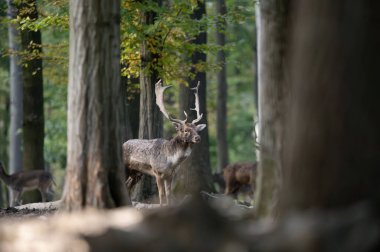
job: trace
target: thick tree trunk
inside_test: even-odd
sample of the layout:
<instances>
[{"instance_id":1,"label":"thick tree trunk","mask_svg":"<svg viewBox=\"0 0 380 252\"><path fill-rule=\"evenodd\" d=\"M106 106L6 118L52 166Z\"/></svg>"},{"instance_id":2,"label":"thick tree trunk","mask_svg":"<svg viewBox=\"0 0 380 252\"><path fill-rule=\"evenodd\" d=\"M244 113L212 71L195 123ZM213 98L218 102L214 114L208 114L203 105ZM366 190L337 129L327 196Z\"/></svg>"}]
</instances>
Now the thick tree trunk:
<instances>
[{"instance_id":1,"label":"thick tree trunk","mask_svg":"<svg viewBox=\"0 0 380 252\"><path fill-rule=\"evenodd\" d=\"M259 16L257 20L259 24L258 35L258 56L259 114L259 141L260 147L257 186L255 194L258 216L265 217L273 215L277 201L278 195L277 195L281 180L282 160L284 120L286 116L285 106L288 93L288 86L286 79L284 68L284 57L286 53L287 45L286 41L288 17L289 1L277 0L262 0L259 5Z\"/></svg>"},{"instance_id":2,"label":"thick tree trunk","mask_svg":"<svg viewBox=\"0 0 380 252\"><path fill-rule=\"evenodd\" d=\"M121 78L124 86L125 84L126 90L126 100L127 108L126 108L128 116L130 132L128 132L127 140L128 139L134 139L138 138L139 128L140 95L140 90L136 90L130 86L134 86L134 84L139 84L139 79L135 78L130 79L126 77Z\"/></svg>"},{"instance_id":3,"label":"thick tree trunk","mask_svg":"<svg viewBox=\"0 0 380 252\"><path fill-rule=\"evenodd\" d=\"M42 59L35 53L42 54L41 41L41 34L40 30L33 30L25 29L21 31L21 39L22 49L32 55L37 56L30 60L24 60L23 69L23 86L24 90L23 101L23 168L28 171L40 169L44 169L44 121L43 98L43 82ZM28 0L21 3L19 12L21 17L33 20L38 18L38 13L36 0ZM26 203L40 201L42 197L38 191L34 191L25 195Z\"/></svg>"},{"instance_id":4,"label":"thick tree trunk","mask_svg":"<svg viewBox=\"0 0 380 252\"><path fill-rule=\"evenodd\" d=\"M255 112L253 119L253 131L254 129L253 135L253 139L255 146L255 150L256 160L259 164L260 160L260 152L258 144L259 140L259 124L260 120L259 115L259 101L258 96L259 98L258 85L258 37L259 23L258 19L260 18L259 9L258 5L256 3L255 8L255 12L256 18L254 26L254 32L253 55L253 62L252 66L253 80L253 93L255 109L256 114ZM256 191L256 186L257 184L255 180L253 185L253 190Z\"/></svg>"},{"instance_id":5,"label":"thick tree trunk","mask_svg":"<svg viewBox=\"0 0 380 252\"><path fill-rule=\"evenodd\" d=\"M21 52L20 37L20 33L16 25L16 24L9 23L8 28L8 35L9 47L12 52L16 52L10 55L10 117L9 140L9 173L13 173L22 170L22 134L23 112L23 89L22 74L21 59L16 53ZM12 0L7 0L8 8L8 18L13 19L17 17L17 10Z\"/></svg>"},{"instance_id":6,"label":"thick tree trunk","mask_svg":"<svg viewBox=\"0 0 380 252\"><path fill-rule=\"evenodd\" d=\"M257 43L258 35L257 37L258 31L258 22L259 21L255 20L254 29L254 34L253 53L253 62L252 66L253 80L253 91L254 103L257 114L257 119L259 119L258 116L259 107L258 90L258 47ZM256 4L255 10L256 18L260 17L258 13L259 10L257 5Z\"/></svg>"},{"instance_id":7,"label":"thick tree trunk","mask_svg":"<svg viewBox=\"0 0 380 252\"><path fill-rule=\"evenodd\" d=\"M122 116L123 121L121 122L122 126L122 132L121 137L123 141L123 142L133 138L132 128L130 119L128 103L128 91L127 93L128 78L121 76L121 82L122 96L122 100L123 118Z\"/></svg>"},{"instance_id":8,"label":"thick tree trunk","mask_svg":"<svg viewBox=\"0 0 380 252\"><path fill-rule=\"evenodd\" d=\"M209 141L208 128L207 128L200 132L201 140L199 144L194 145L191 155L181 164L176 176L174 189L175 188L176 193L183 194L195 193L200 190L211 191L211 175L209 151ZM189 116L190 123L196 116L195 112L189 108L194 108L195 101L193 92L188 89L193 88L200 82L199 92L200 104L200 113L203 113L203 117L199 124L207 124L206 95L206 74L197 72L194 69L195 78L191 80L188 87L180 87L185 89L181 91L180 108L181 112L186 111ZM198 7L193 13L192 18L199 20L206 14L205 2L198 1ZM206 54L199 52L195 52L192 56L192 63L195 64L206 61ZM207 43L207 35L205 32L201 32L192 42L199 45Z\"/></svg>"},{"instance_id":9,"label":"thick tree trunk","mask_svg":"<svg viewBox=\"0 0 380 252\"><path fill-rule=\"evenodd\" d=\"M66 182L63 194L63 208L67 210L77 210L89 206L99 208L108 208L130 204L124 183L124 178L122 170L122 135L120 123L123 115L123 96L120 78L120 0L109 1L95 0L71 0L70 5L70 54L69 77L68 106L68 149Z\"/></svg>"},{"instance_id":10,"label":"thick tree trunk","mask_svg":"<svg viewBox=\"0 0 380 252\"><path fill-rule=\"evenodd\" d=\"M227 134L227 89L226 66L226 58L224 48L218 51L216 59L217 63L220 64L221 68L217 75L217 84L218 88L217 103L217 137L218 159L218 172L221 172L226 165L228 164L229 160ZM221 16L217 23L217 27L216 40L217 45L224 47L226 38L225 34L227 24L225 18L227 11L225 0L216 0L216 7L217 15Z\"/></svg>"},{"instance_id":11,"label":"thick tree trunk","mask_svg":"<svg viewBox=\"0 0 380 252\"><path fill-rule=\"evenodd\" d=\"M8 35L9 47L12 52L10 56L10 76L9 80L10 84L10 115L9 138L9 162L8 167L10 175L23 169L22 159L22 134L23 112L23 89L21 60L17 53L21 51L20 38L20 33L16 25L17 24L8 23ZM7 0L8 10L7 15L9 19L15 19L17 15L17 9L12 0ZM9 198L13 198L12 191L9 189Z\"/></svg>"},{"instance_id":12,"label":"thick tree trunk","mask_svg":"<svg viewBox=\"0 0 380 252\"><path fill-rule=\"evenodd\" d=\"M379 184L380 172L379 166L380 162L380 119L379 115L380 101L379 97L380 89L379 82L380 54L378 49L380 42L380 35L378 31L380 24L380 1L348 1L310 0L308 1L297 1L295 5L294 25L289 49L291 53L289 74L292 87L292 97L288 112L288 120L285 126L288 130L283 146L287 146L284 157L284 187L281 199L282 212L314 208L343 208L354 203L366 201L379 208L380 202Z\"/></svg>"},{"instance_id":13,"label":"thick tree trunk","mask_svg":"<svg viewBox=\"0 0 380 252\"><path fill-rule=\"evenodd\" d=\"M128 102L128 112L131 128L131 139L135 139L138 138L139 130L139 120L140 108L139 110L140 102L140 93L135 93L137 94L134 94L132 99Z\"/></svg>"},{"instance_id":14,"label":"thick tree trunk","mask_svg":"<svg viewBox=\"0 0 380 252\"><path fill-rule=\"evenodd\" d=\"M141 60L140 83L140 94L139 139L148 139L161 138L163 134L163 122L161 113L155 102L155 84L158 80L159 56L160 55L152 52L148 40L148 35L141 45ZM144 174L142 178L135 187L134 200L141 201L152 198L158 191L156 185L155 178ZM157 14L153 11L144 12L141 20L143 25L154 25ZM158 0L158 5L161 5L161 1Z\"/></svg>"}]
</instances>

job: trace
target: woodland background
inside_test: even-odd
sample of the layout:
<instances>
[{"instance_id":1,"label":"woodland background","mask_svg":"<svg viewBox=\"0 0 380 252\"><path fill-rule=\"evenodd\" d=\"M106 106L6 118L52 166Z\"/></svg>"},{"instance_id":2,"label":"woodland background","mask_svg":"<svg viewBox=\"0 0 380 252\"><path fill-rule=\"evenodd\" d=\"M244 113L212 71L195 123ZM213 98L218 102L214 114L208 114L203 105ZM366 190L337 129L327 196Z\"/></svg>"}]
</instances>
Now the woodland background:
<instances>
[{"instance_id":1,"label":"woodland background","mask_svg":"<svg viewBox=\"0 0 380 252\"><path fill-rule=\"evenodd\" d=\"M254 1L227 1L223 13L218 13L217 2L207 1L203 3L208 16L201 16L198 21L190 16L198 2L190 1L121 1L121 78L126 88L125 102L129 109L127 127L131 127L126 138L137 138L139 134L139 79L143 72L154 76L152 82L160 77L168 84L174 84L175 88L167 102L171 104L172 113L178 117L182 117L180 86L187 85L189 78L194 79L196 72L207 72L206 83L202 83L207 89L206 96L208 117L209 149L210 160L207 168L217 173L227 162L256 161L254 128L257 113L255 104L256 56L255 28L254 18L255 14ZM52 171L59 185L56 189L56 198L60 196L66 164L67 142L67 100L69 33L69 16L68 1L26 1L29 8L36 3L38 15L33 17L28 14L28 6L14 15L11 23L18 29L14 42L21 43L20 36L30 30L40 33L42 44L24 41L19 46L18 51L13 50L8 36L9 22L7 18L7 1L1 1L0 14L2 20L0 44L1 50L0 67L0 108L1 132L0 160L13 172L20 169L23 165L27 169L40 169L44 166ZM28 135L25 122L22 128L13 129L23 140L16 143L23 152L23 156L15 158L16 162L9 159L12 130L10 119L10 55L17 57L16 61L24 67L24 72L28 71L26 66L34 60L40 60L42 71L30 70L33 76L40 75L43 83L43 96L39 102L43 104L42 132L39 137L43 139L43 143L36 141L31 142L29 147L23 146L22 142L26 143ZM221 98L227 108L219 124L224 124L225 146L221 156L225 159L218 162L217 119L218 89L217 78L222 66L226 66L224 75L226 86L225 98ZM158 49L163 51L158 63L149 62L143 71L141 67L141 43L145 40L153 55ZM187 59L195 50L206 54L207 61L193 64ZM24 99L24 110L31 106L25 104L25 101L38 99L30 88L30 94L24 86L24 98L20 95L15 97L16 100ZM207 44L197 45L190 43L190 39L201 32L207 35ZM156 17L144 25L141 21L141 15L148 12ZM173 132L170 124L164 121L165 129L163 133L167 139ZM222 50L227 63L220 62L217 52ZM5 189L2 184L2 206L5 206ZM217 36L218 32L224 36L222 46ZM23 121L28 117L25 110ZM33 156L40 156L37 161Z\"/></svg>"},{"instance_id":2,"label":"woodland background","mask_svg":"<svg viewBox=\"0 0 380 252\"><path fill-rule=\"evenodd\" d=\"M71 246L78 251L101 251L111 247L116 250L163 251L380 251L380 192L378 188L380 176L380 115L380 73L380 32L380 1L331 0L260 0L255 7L250 1L226 1L226 10L222 1L132 1L72 0L69 9L66 1L36 1L29 0L21 4L26 11L2 23L2 35L13 25L20 25L8 38L15 37L20 31L20 53L10 53L6 48L17 48L1 36L5 56L2 60L2 142L8 143L10 149L20 150L18 141L7 140L9 136L17 138L22 124L23 159L11 152L7 163L7 146L2 144L2 159L11 167L33 169L49 167L60 180L66 166L66 178L63 200L52 204L60 210L56 216L0 226L0 245L10 251L29 251L32 245L43 251L53 247L64 251ZM171 128L163 123L154 103L151 88L160 77L178 88L168 99L173 114L180 115L191 106L193 102L183 83L193 88L199 80L204 84L199 90L204 122L208 123L207 131L202 131L202 141L178 171L176 190L184 194L178 206L160 208L151 212L132 208L121 179L122 160L120 150L123 139L170 136ZM253 208L243 208L231 200L201 199L200 191L212 191L212 172L221 171L224 163L259 159ZM19 62L23 62L24 119L9 122L9 106L13 106L10 88L8 71L13 73ZM141 185L135 198L139 201L154 193L153 181L147 177ZM68 111L67 158L65 157L66 107ZM258 150L253 128L258 117ZM38 43L38 34L42 35L42 45L29 42L34 35ZM90 103L80 97L84 94L97 102ZM140 103L136 101L138 82L140 87ZM2 1L2 15L5 16L5 5ZM71 14L68 28L68 10ZM102 39L105 33L109 39Z\"/></svg>"}]
</instances>

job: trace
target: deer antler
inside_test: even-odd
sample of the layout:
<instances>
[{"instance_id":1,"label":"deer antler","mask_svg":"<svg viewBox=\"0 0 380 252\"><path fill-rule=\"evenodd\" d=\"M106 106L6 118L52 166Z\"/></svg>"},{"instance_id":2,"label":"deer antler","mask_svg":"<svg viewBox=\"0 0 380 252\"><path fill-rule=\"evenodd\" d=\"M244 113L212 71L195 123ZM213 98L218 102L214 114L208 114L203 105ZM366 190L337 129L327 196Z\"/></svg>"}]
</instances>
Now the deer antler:
<instances>
[{"instance_id":1,"label":"deer antler","mask_svg":"<svg viewBox=\"0 0 380 252\"><path fill-rule=\"evenodd\" d=\"M168 114L165 108L163 101L163 96L164 92L166 89L171 87L171 85L166 86L162 86L162 80L159 80L155 85L156 103L160 110L164 115L164 116L172 122L180 123L181 124L185 124L187 120L187 115L185 112L186 118L183 120L175 119Z\"/></svg>"},{"instance_id":2,"label":"deer antler","mask_svg":"<svg viewBox=\"0 0 380 252\"><path fill-rule=\"evenodd\" d=\"M191 90L195 90L195 94L194 92L195 98L195 108L192 108L190 109L196 111L197 115L197 118L192 121L192 124L196 124L197 123L202 119L203 115L204 114L200 114L199 101L198 89L199 89L200 82L198 80L197 86L195 88L191 88Z\"/></svg>"}]
</instances>

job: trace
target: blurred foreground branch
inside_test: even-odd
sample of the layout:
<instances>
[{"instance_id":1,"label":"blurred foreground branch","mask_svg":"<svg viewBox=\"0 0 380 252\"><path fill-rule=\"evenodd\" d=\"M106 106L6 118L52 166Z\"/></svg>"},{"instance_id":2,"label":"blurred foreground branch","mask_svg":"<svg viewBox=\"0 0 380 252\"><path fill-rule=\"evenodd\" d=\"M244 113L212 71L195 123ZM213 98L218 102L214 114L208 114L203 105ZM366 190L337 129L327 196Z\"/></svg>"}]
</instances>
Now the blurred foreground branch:
<instances>
[{"instance_id":1,"label":"blurred foreground branch","mask_svg":"<svg viewBox=\"0 0 380 252\"><path fill-rule=\"evenodd\" d=\"M141 211L131 208L121 208L114 210L101 210L89 209L75 213L59 213L49 218L27 220L15 223L4 220L0 228L0 251L140 251L315 251L375 251L379 249L380 231L380 225L377 215L370 204L362 203L345 209L326 212L311 212L295 213L285 217L279 224L272 221L255 221L250 218L246 218L251 211L246 211L233 215L227 213L231 207L214 202L209 203L200 197L192 197L176 207L166 207Z\"/></svg>"}]
</instances>

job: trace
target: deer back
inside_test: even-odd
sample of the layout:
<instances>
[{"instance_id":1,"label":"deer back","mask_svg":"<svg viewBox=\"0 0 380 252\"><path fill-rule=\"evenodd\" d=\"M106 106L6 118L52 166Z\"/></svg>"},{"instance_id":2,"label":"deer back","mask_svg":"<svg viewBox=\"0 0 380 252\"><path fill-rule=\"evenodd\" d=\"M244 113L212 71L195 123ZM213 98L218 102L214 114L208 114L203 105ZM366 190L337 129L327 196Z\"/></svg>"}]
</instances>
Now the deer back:
<instances>
[{"instance_id":1,"label":"deer back","mask_svg":"<svg viewBox=\"0 0 380 252\"><path fill-rule=\"evenodd\" d=\"M153 168L158 169L162 169L166 167L168 163L168 160L166 144L168 141L164 139L156 139L148 140L136 139L132 139L134 140L129 140L123 144L124 158L124 163L128 165L130 169L141 170L139 171L145 172ZM148 172L149 174L152 172Z\"/></svg>"},{"instance_id":2,"label":"deer back","mask_svg":"<svg viewBox=\"0 0 380 252\"><path fill-rule=\"evenodd\" d=\"M129 140L123 144L124 163L128 165L130 169L138 170L149 174L153 173L147 170L153 169L157 172L165 172L167 169L176 167L191 154L191 146L189 143L183 142L178 136L169 141L164 139L143 140L137 139Z\"/></svg>"},{"instance_id":3,"label":"deer back","mask_svg":"<svg viewBox=\"0 0 380 252\"><path fill-rule=\"evenodd\" d=\"M230 164L225 167L223 171L223 174L226 181L231 179L241 184L249 184L255 181L256 175L257 163L236 163L234 164Z\"/></svg>"},{"instance_id":4,"label":"deer back","mask_svg":"<svg viewBox=\"0 0 380 252\"><path fill-rule=\"evenodd\" d=\"M31 171L23 171L12 174L11 177L12 183L11 187L16 189L20 189L22 188L26 190L32 190L38 188L45 188L50 186L53 182L53 178L50 172L42 170L35 170Z\"/></svg>"}]
</instances>

